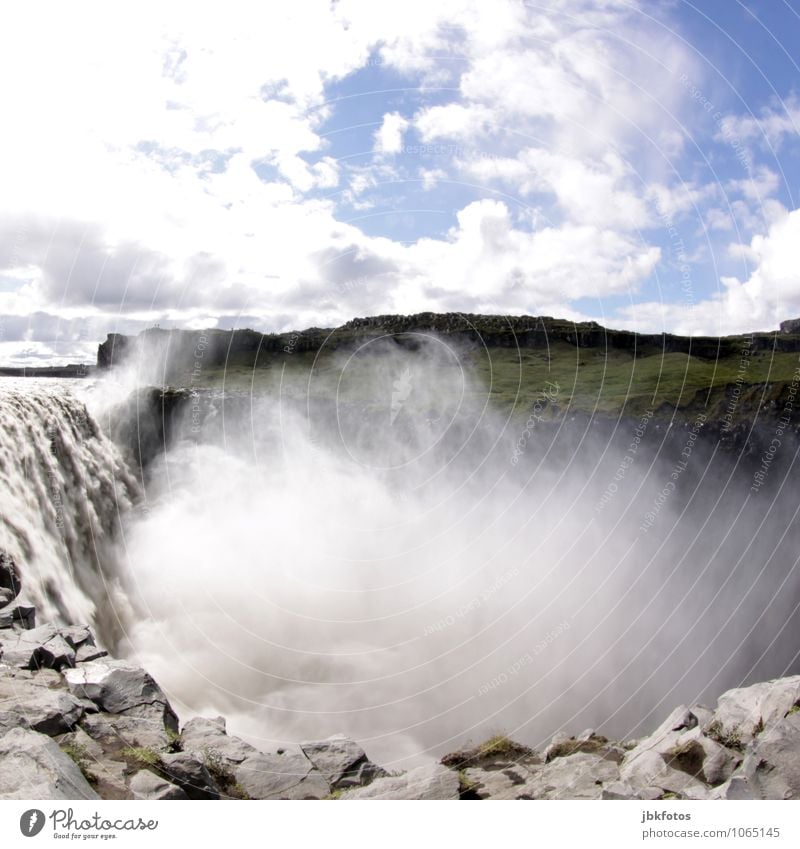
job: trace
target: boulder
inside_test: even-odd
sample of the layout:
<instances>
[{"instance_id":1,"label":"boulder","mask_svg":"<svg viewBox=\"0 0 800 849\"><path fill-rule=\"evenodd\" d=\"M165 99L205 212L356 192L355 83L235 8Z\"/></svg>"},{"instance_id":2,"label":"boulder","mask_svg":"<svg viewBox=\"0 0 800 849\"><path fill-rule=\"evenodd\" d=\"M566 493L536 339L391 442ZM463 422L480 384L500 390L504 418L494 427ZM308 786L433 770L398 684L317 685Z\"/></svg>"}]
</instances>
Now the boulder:
<instances>
[{"instance_id":1,"label":"boulder","mask_svg":"<svg viewBox=\"0 0 800 849\"><path fill-rule=\"evenodd\" d=\"M793 676L772 681L759 683L748 687L729 690L720 697L713 719L706 728L706 732L724 742L728 741L737 743L742 746L749 744L760 730L772 723L781 720L792 708L800 703L800 676Z\"/></svg>"},{"instance_id":2,"label":"boulder","mask_svg":"<svg viewBox=\"0 0 800 849\"><path fill-rule=\"evenodd\" d=\"M398 776L389 776L377 779L367 786L346 791L340 798L349 800L366 799L441 800L455 800L459 798L459 778L456 772L440 764L431 764L418 767Z\"/></svg>"},{"instance_id":3,"label":"boulder","mask_svg":"<svg viewBox=\"0 0 800 849\"><path fill-rule=\"evenodd\" d=\"M376 778L388 775L383 769L370 762L364 751L356 742L341 735L337 735L324 740L301 743L300 748L312 764L322 775L332 788L337 789L348 787L364 786Z\"/></svg>"},{"instance_id":4,"label":"boulder","mask_svg":"<svg viewBox=\"0 0 800 849\"><path fill-rule=\"evenodd\" d=\"M104 712L140 718L145 721L158 723L176 735L178 731L178 720L165 695L151 676L143 669L132 665L125 661L103 659L80 664L77 668L65 670L63 674L70 690L74 695L92 700Z\"/></svg>"},{"instance_id":5,"label":"boulder","mask_svg":"<svg viewBox=\"0 0 800 849\"><path fill-rule=\"evenodd\" d=\"M108 652L100 649L95 645L86 643L78 647L75 654L76 663L86 663L103 658L108 656Z\"/></svg>"},{"instance_id":6,"label":"boulder","mask_svg":"<svg viewBox=\"0 0 800 849\"><path fill-rule=\"evenodd\" d=\"M40 651L43 645L57 636L57 629L52 625L46 624L33 629L20 631L14 630L9 630L0 631L0 648L2 648L2 659L4 664L18 668L29 669L37 669L47 664L40 662Z\"/></svg>"},{"instance_id":7,"label":"boulder","mask_svg":"<svg viewBox=\"0 0 800 849\"><path fill-rule=\"evenodd\" d=\"M0 551L0 607L4 607L14 600L20 592L21 586L21 582L19 572L13 557L4 551Z\"/></svg>"},{"instance_id":8,"label":"boulder","mask_svg":"<svg viewBox=\"0 0 800 849\"><path fill-rule=\"evenodd\" d=\"M97 800L99 796L85 779L77 765L59 747L50 737L28 729L14 728L0 737L0 799L85 800Z\"/></svg>"},{"instance_id":9,"label":"boulder","mask_svg":"<svg viewBox=\"0 0 800 849\"><path fill-rule=\"evenodd\" d=\"M185 792L178 786L167 781L148 770L141 770L133 775L130 780L129 786L134 798L144 800L184 800L189 798Z\"/></svg>"},{"instance_id":10,"label":"boulder","mask_svg":"<svg viewBox=\"0 0 800 849\"><path fill-rule=\"evenodd\" d=\"M203 761L210 756L218 759L229 765L238 765L246 759L259 753L257 749L239 738L227 735L225 718L220 717L212 718L196 717L187 722L182 730L180 739L182 751L193 753Z\"/></svg>"},{"instance_id":11,"label":"boulder","mask_svg":"<svg viewBox=\"0 0 800 849\"><path fill-rule=\"evenodd\" d=\"M613 781L603 785L600 798L604 800L634 800L640 798L632 786L622 781Z\"/></svg>"},{"instance_id":12,"label":"boulder","mask_svg":"<svg viewBox=\"0 0 800 849\"><path fill-rule=\"evenodd\" d=\"M514 798L545 799L602 799L603 784L618 782L620 778L620 770L616 763L599 755L579 752L571 755L556 758L534 774L531 778L518 788L518 795Z\"/></svg>"},{"instance_id":13,"label":"boulder","mask_svg":"<svg viewBox=\"0 0 800 849\"><path fill-rule=\"evenodd\" d=\"M0 629L8 629L16 627L25 630L30 630L35 628L35 607L27 605L16 604L9 605L0 610Z\"/></svg>"},{"instance_id":14,"label":"boulder","mask_svg":"<svg viewBox=\"0 0 800 849\"><path fill-rule=\"evenodd\" d=\"M77 724L84 714L84 709L78 700L63 690L56 690L27 681L16 681L0 678L0 727L10 728L15 727L29 728L35 731L52 736L68 732Z\"/></svg>"},{"instance_id":15,"label":"boulder","mask_svg":"<svg viewBox=\"0 0 800 849\"><path fill-rule=\"evenodd\" d=\"M669 793L676 794L688 799L704 799L709 797L708 788L699 780L686 772L670 767L659 751L637 748L632 751L633 757L626 757L620 768L620 778L635 790L638 796L645 798L652 798L655 790L660 791L656 797Z\"/></svg>"},{"instance_id":16,"label":"boulder","mask_svg":"<svg viewBox=\"0 0 800 849\"><path fill-rule=\"evenodd\" d=\"M39 647L36 657L36 663L38 667L59 670L68 667L74 667L76 662L76 654L74 648L58 633Z\"/></svg>"},{"instance_id":17,"label":"boulder","mask_svg":"<svg viewBox=\"0 0 800 849\"><path fill-rule=\"evenodd\" d=\"M652 734L638 741L635 747L626 753L620 767L620 778L633 788L640 797L652 798L655 792L660 791L658 795L673 793L691 799L702 799L708 797L708 789L701 779L705 751L698 739L701 735L696 715L685 706L680 706L673 711Z\"/></svg>"},{"instance_id":18,"label":"boulder","mask_svg":"<svg viewBox=\"0 0 800 849\"><path fill-rule=\"evenodd\" d=\"M800 799L800 717L800 712L796 711L777 721L770 722L747 751L744 762L743 771L748 783L760 799Z\"/></svg>"},{"instance_id":19,"label":"boulder","mask_svg":"<svg viewBox=\"0 0 800 849\"><path fill-rule=\"evenodd\" d=\"M100 713L85 716L81 724L88 735L102 746L105 751L117 755L125 748L145 748L159 751L168 749L173 742L175 733L166 722L164 707L157 703L149 706L140 706L133 715Z\"/></svg>"},{"instance_id":20,"label":"boulder","mask_svg":"<svg viewBox=\"0 0 800 849\"><path fill-rule=\"evenodd\" d=\"M737 751L726 748L716 741L704 735L699 726L687 731L677 732L675 737L664 738L664 744L671 743L669 749L663 744L659 750L667 765L671 768L680 770L713 786L720 785L729 779L742 760L741 754Z\"/></svg>"},{"instance_id":21,"label":"boulder","mask_svg":"<svg viewBox=\"0 0 800 849\"><path fill-rule=\"evenodd\" d=\"M724 800L751 800L757 798L751 786L743 775L734 775L727 781L713 790L710 796L711 799Z\"/></svg>"},{"instance_id":22,"label":"boulder","mask_svg":"<svg viewBox=\"0 0 800 849\"><path fill-rule=\"evenodd\" d=\"M218 800L220 796L220 788L205 765L190 753L184 752L161 755L161 767L166 777L179 786L190 800Z\"/></svg>"},{"instance_id":23,"label":"boulder","mask_svg":"<svg viewBox=\"0 0 800 849\"><path fill-rule=\"evenodd\" d=\"M488 799L509 800L521 798L521 794L527 794L525 788L532 775L528 770L523 767L508 766L504 769L485 769L476 767L465 769L460 789L462 794L479 799Z\"/></svg>"},{"instance_id":24,"label":"boulder","mask_svg":"<svg viewBox=\"0 0 800 849\"><path fill-rule=\"evenodd\" d=\"M314 769L312 764L298 746L288 746L271 753L258 752L249 757L235 768L234 776L236 784L252 799L320 799L330 795L331 787L318 770Z\"/></svg>"}]
</instances>

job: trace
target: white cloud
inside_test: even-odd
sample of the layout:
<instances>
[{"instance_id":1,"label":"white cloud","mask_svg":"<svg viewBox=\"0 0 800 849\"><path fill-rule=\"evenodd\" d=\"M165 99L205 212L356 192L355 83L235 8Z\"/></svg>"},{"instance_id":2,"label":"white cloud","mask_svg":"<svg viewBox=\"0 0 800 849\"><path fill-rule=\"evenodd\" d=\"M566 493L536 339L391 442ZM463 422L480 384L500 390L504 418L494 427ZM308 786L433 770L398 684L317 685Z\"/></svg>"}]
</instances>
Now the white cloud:
<instances>
[{"instance_id":1,"label":"white cloud","mask_svg":"<svg viewBox=\"0 0 800 849\"><path fill-rule=\"evenodd\" d=\"M749 245L735 244L732 249L744 262L756 264L744 279L732 276L722 278L722 287L713 297L706 299L687 299L682 303L643 303L619 311L627 326L658 331L669 328L671 332L716 335L762 330L773 330L785 319L800 316L800 276L796 273L800 263L800 209L784 215L771 226L767 234L755 236Z\"/></svg>"},{"instance_id":2,"label":"white cloud","mask_svg":"<svg viewBox=\"0 0 800 849\"><path fill-rule=\"evenodd\" d=\"M728 115L722 119L720 128L715 138L719 141L729 142L733 139L759 142L772 148L777 151L786 139L796 139L800 133L800 104L796 96L792 96L778 106L764 108L758 117L752 114L746 115Z\"/></svg>"},{"instance_id":3,"label":"white cloud","mask_svg":"<svg viewBox=\"0 0 800 849\"><path fill-rule=\"evenodd\" d=\"M404 134L409 125L409 121L398 113L395 112L384 114L382 125L375 133L375 152L392 155L402 151Z\"/></svg>"},{"instance_id":4,"label":"white cloud","mask_svg":"<svg viewBox=\"0 0 800 849\"><path fill-rule=\"evenodd\" d=\"M461 162L462 167L468 172L483 180L498 179L512 186L515 191L524 196L545 192L552 193L571 223L595 225L602 228L640 229L650 225L652 218L629 166L613 153L589 160L572 157L538 148L525 149L514 159L498 159L482 157Z\"/></svg>"}]
</instances>

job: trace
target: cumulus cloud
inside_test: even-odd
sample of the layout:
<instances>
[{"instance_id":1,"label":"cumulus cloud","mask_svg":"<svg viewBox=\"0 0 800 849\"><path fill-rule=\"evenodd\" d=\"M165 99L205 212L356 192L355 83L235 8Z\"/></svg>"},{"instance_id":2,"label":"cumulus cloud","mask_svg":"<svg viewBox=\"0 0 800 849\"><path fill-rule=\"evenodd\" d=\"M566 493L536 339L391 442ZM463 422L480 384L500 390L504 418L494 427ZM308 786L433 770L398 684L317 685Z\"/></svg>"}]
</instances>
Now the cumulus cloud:
<instances>
[{"instance_id":1,"label":"cumulus cloud","mask_svg":"<svg viewBox=\"0 0 800 849\"><path fill-rule=\"evenodd\" d=\"M384 114L382 125L375 134L375 149L377 153L390 154L397 154L402 150L404 134L409 125L408 120L396 112Z\"/></svg>"},{"instance_id":2,"label":"cumulus cloud","mask_svg":"<svg viewBox=\"0 0 800 849\"><path fill-rule=\"evenodd\" d=\"M505 0L489 5L481 0L412 0L398 7L358 0L303 0L276 6L234 2L223 15L199 7L189 16L148 3L114 8L90 2L77 9L49 6L47 28L36 10L15 6L0 31L0 74L16 83L0 88L0 109L9 128L0 142L0 313L10 316L49 315L111 329L128 321L231 325L240 314L265 331L341 323L356 314L431 309L580 313L572 301L640 293L663 256L663 217L695 215L708 232L722 235L721 256L732 257L726 243L745 244L785 211L776 199L779 169L759 165L746 180L729 176L717 182L674 173L670 157L680 156L693 103L676 79L680 72L701 77L697 63L682 41L628 0L552 0L540 8ZM342 156L335 130L346 101L336 85L365 76L351 131L367 128ZM436 229L381 233L373 212L396 211L398 220L415 207L436 212ZM764 111L759 126L776 143L787 137L795 102L786 111ZM401 98L389 92L378 102L373 74L389 74L407 87ZM737 118L736 133L751 140L755 125ZM376 110L361 124L358 110ZM34 321L31 334L49 332Z\"/></svg>"},{"instance_id":3,"label":"cumulus cloud","mask_svg":"<svg viewBox=\"0 0 800 849\"><path fill-rule=\"evenodd\" d=\"M800 262L800 209L781 216L764 235L756 235L748 245L734 245L735 254L749 267L749 272L741 278L732 276L722 278L720 290L712 297L706 299L684 298L682 303L641 303L621 311L626 320L623 325L660 332L666 329L680 333L720 335L758 330L767 331L775 329L780 322L788 317L800 316L800 278L796 272Z\"/></svg>"}]
</instances>

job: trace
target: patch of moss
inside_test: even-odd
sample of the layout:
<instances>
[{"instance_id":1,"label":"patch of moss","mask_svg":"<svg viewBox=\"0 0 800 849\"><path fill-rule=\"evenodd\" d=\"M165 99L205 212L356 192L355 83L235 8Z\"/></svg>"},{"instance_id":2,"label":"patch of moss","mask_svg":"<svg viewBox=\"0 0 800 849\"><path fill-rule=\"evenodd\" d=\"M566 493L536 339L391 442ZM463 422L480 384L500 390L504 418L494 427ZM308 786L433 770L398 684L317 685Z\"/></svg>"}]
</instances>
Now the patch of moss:
<instances>
[{"instance_id":1,"label":"patch of moss","mask_svg":"<svg viewBox=\"0 0 800 849\"><path fill-rule=\"evenodd\" d=\"M796 704L788 711L787 716L793 714L800 713L800 703L799 703L797 704Z\"/></svg>"}]
</instances>

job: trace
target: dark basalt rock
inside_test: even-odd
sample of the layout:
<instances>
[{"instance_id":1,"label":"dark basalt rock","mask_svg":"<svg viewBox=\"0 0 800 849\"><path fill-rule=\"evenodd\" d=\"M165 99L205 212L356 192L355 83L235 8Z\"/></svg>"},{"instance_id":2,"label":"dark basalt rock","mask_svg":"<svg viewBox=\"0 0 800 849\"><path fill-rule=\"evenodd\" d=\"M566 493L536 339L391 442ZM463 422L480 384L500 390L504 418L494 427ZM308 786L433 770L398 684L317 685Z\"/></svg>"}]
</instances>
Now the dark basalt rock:
<instances>
[{"instance_id":1,"label":"dark basalt rock","mask_svg":"<svg viewBox=\"0 0 800 849\"><path fill-rule=\"evenodd\" d=\"M6 606L18 596L21 588L21 581L18 569L12 556L4 551L0 551L0 607Z\"/></svg>"}]
</instances>

